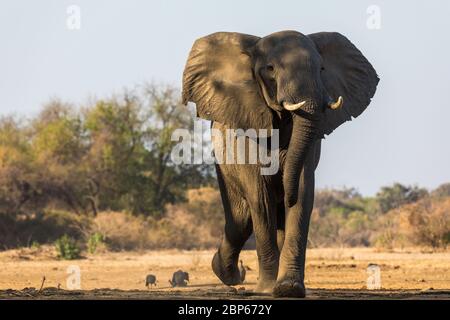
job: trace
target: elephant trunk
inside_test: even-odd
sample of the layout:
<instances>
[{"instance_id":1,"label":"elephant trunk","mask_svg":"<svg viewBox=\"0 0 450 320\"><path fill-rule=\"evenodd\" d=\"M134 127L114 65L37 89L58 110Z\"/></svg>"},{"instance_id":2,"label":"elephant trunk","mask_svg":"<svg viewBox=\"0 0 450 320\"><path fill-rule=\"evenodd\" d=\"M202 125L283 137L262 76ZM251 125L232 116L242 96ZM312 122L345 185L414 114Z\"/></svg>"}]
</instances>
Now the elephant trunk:
<instances>
[{"instance_id":1,"label":"elephant trunk","mask_svg":"<svg viewBox=\"0 0 450 320\"><path fill-rule=\"evenodd\" d=\"M306 119L293 113L292 112L293 121L293 125L291 137L287 154L283 177L283 183L285 190L285 194L288 207L291 207L296 204L298 199L299 183L300 177L307 154L309 149L316 137L316 125L313 120Z\"/></svg>"}]
</instances>

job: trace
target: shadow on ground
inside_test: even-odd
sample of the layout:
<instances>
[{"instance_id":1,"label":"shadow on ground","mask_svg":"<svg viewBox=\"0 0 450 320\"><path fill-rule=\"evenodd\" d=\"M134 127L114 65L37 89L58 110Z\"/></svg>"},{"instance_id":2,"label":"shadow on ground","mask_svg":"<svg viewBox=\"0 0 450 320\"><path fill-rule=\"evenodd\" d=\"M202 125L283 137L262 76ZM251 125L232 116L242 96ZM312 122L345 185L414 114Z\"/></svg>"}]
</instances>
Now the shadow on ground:
<instances>
[{"instance_id":1,"label":"shadow on ground","mask_svg":"<svg viewBox=\"0 0 450 320\"><path fill-rule=\"evenodd\" d=\"M51 300L55 299L66 300L132 299L137 300L152 300L203 299L233 299L254 300L273 299L271 295L266 295L232 287L216 286L210 286L207 288L189 288L171 289L130 290L108 289L80 290L65 290L51 287L40 290L33 288L26 288L22 290L0 290L0 299L22 299ZM354 300L401 299L446 299L450 300L450 290L382 290L374 291L347 289L312 289L307 291L307 299L337 299Z\"/></svg>"}]
</instances>

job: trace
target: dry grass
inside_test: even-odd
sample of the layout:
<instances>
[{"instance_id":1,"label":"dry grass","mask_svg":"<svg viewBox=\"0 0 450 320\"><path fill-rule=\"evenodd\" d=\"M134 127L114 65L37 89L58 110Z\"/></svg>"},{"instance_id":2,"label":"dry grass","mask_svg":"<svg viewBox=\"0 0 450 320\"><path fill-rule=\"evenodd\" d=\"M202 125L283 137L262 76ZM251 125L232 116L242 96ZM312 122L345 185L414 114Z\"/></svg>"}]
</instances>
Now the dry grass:
<instances>
[{"instance_id":1,"label":"dry grass","mask_svg":"<svg viewBox=\"0 0 450 320\"><path fill-rule=\"evenodd\" d=\"M153 273L159 278L159 290L170 290L168 281L175 270L182 269L190 273L190 286L182 290L193 290L221 284L211 271L210 263L214 250L189 251L171 250L136 252L124 252L106 253L88 256L84 259L69 261L58 261L50 248L44 247L40 249L12 250L0 253L0 268L2 272L0 279L0 289L21 289L25 287L34 287L38 288L45 274L47 287L57 287L59 282L62 288L66 288L67 270L68 265L78 265L81 269L81 281L82 289L87 290L98 288L115 288L125 290L145 290L144 282L146 274ZM396 250L389 252L378 252L374 249L360 248L340 249L309 249L307 259L306 284L309 289L364 289L367 277L366 269L369 263L377 263L381 268L383 289L399 290L450 289L450 251L423 253L420 249ZM252 270L247 272L246 289L254 289L258 276L257 258L254 251L243 251L241 258Z\"/></svg>"},{"instance_id":2,"label":"dry grass","mask_svg":"<svg viewBox=\"0 0 450 320\"><path fill-rule=\"evenodd\" d=\"M131 250L166 249L172 248L189 249L195 249L210 248L215 246L219 240L211 234L210 229L201 223L191 214L184 209L177 206L168 206L166 218L158 220L153 219L150 217L135 216L121 212L102 212L94 219L93 228L93 232L98 232L104 236L107 245L112 251Z\"/></svg>"}]
</instances>

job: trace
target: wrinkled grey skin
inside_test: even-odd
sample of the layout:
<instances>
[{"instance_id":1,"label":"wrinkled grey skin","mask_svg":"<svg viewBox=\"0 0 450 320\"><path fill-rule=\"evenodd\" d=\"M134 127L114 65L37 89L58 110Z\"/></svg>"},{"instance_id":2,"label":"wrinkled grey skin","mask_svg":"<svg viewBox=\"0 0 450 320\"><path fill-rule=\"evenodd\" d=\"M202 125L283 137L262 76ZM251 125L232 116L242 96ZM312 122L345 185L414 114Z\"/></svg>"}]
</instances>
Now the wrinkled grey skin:
<instances>
[{"instance_id":1,"label":"wrinkled grey skin","mask_svg":"<svg viewBox=\"0 0 450 320\"><path fill-rule=\"evenodd\" d=\"M183 270L179 270L175 272L174 271L172 278L172 280L169 280L169 283L174 287L178 286L179 287L183 287L187 286L187 282L189 281L189 274L186 272L181 271Z\"/></svg>"},{"instance_id":2,"label":"wrinkled grey skin","mask_svg":"<svg viewBox=\"0 0 450 320\"><path fill-rule=\"evenodd\" d=\"M198 39L191 50L183 75L183 99L185 104L190 101L196 103L198 116L212 121L213 128L224 130L228 128L280 129L280 169L276 175L264 176L260 174L261 164L216 164L218 180L226 219L224 236L219 248L212 261L212 268L221 281L228 285L234 285L240 282L238 263L240 249L254 231L259 264L259 278L257 291L273 292L274 296L305 297L304 277L305 257L310 217L314 200L314 174L319 161L322 138L346 121L361 114L369 104L375 92L379 79L373 67L356 47L341 34L324 32L308 35L293 31L282 31L262 38L238 33L220 32ZM296 104L303 101L307 101L301 108L294 111L286 111L286 104ZM342 95L344 103L336 111L328 107ZM213 139L213 145L217 146L219 141Z\"/></svg>"}]
</instances>

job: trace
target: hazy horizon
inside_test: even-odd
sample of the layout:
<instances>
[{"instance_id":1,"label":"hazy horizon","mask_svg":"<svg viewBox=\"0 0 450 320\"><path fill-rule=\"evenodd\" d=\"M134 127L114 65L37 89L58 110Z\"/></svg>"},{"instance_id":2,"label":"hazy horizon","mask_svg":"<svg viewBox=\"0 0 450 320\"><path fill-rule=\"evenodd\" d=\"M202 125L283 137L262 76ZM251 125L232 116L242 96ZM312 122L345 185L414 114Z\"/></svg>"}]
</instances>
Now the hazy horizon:
<instances>
[{"instance_id":1,"label":"hazy horizon","mask_svg":"<svg viewBox=\"0 0 450 320\"><path fill-rule=\"evenodd\" d=\"M450 46L447 41L450 24L450 1L433 1L425 3L406 1L346 1L345 5L329 1L315 1L302 4L298 1L277 1L276 6L271 1L230 1L217 3L210 1L160 1L144 2L136 0L115 2L78 0L66 1L46 0L35 2L19 1L3 1L0 5L0 87L1 115L15 114L23 116L36 114L44 103L55 96L78 105L83 103L91 96L103 97L146 81L171 84L181 88L181 76L188 53L195 39L216 31L233 31L263 36L276 31L291 29L307 34L322 31L337 31L348 37L363 53L374 66L381 80L372 103L360 117L343 125L323 141L321 159L317 173L317 187L356 187L363 195L372 195L381 187L397 181L404 184L415 184L431 189L450 180L450 155L448 123L450 116L450 101L445 97L450 88ZM66 25L69 15L66 10L72 4L80 7L81 29L69 30ZM380 29L369 29L367 8L373 4L380 9Z\"/></svg>"}]
</instances>

